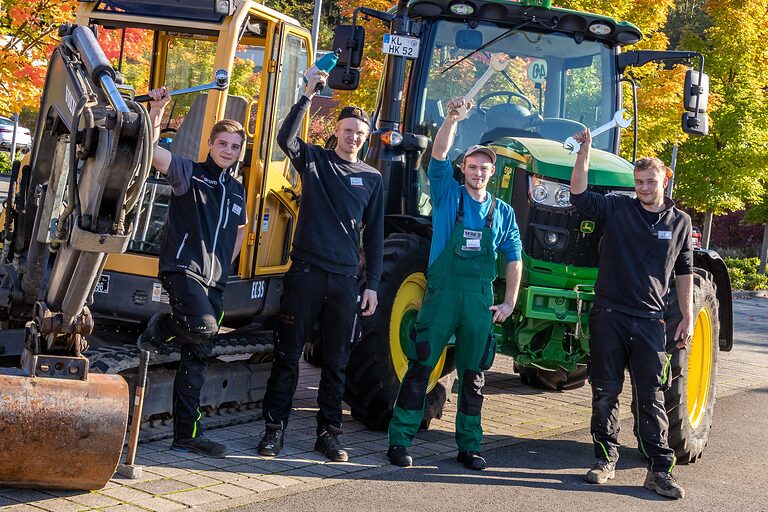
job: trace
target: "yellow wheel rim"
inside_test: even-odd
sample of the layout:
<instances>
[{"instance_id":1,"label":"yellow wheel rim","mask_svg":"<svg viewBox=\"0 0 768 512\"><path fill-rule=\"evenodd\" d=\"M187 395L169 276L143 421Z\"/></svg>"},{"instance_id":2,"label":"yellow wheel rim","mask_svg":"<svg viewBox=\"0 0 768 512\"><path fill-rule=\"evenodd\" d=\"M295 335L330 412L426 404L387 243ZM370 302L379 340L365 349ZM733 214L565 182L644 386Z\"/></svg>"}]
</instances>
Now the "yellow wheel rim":
<instances>
[{"instance_id":1,"label":"yellow wheel rim","mask_svg":"<svg viewBox=\"0 0 768 512\"><path fill-rule=\"evenodd\" d=\"M709 397L713 359L713 334L711 312L706 308L702 308L697 315L694 327L693 339L689 348L687 390L687 406L690 425L694 429L698 427L706 413Z\"/></svg>"},{"instance_id":2,"label":"yellow wheel rim","mask_svg":"<svg viewBox=\"0 0 768 512\"><path fill-rule=\"evenodd\" d=\"M409 340L410 333L415 326L418 312L421 306L426 287L426 279L423 273L418 272L408 276L401 285L394 299L390 321L389 331L390 353L398 380L402 381L408 367L408 360L405 349ZM447 350L444 350L437 364L430 375L428 386L428 392L433 389L440 377L445 363Z\"/></svg>"}]
</instances>

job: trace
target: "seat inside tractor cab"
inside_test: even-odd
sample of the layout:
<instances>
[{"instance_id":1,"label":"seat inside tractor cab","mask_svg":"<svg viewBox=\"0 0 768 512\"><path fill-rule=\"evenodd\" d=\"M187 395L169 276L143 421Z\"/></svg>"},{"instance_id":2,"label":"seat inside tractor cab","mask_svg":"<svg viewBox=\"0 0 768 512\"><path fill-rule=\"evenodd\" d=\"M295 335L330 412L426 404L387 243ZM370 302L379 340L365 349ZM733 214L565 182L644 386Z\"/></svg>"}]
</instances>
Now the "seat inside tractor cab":
<instances>
[{"instance_id":1,"label":"seat inside tractor cab","mask_svg":"<svg viewBox=\"0 0 768 512\"><path fill-rule=\"evenodd\" d=\"M202 129L208 93L196 96L187 114L178 129L168 149L176 155L196 161L198 156L199 145L207 143L207 137L203 138ZM245 126L247 121L246 117L248 102L244 97L228 95L224 114L225 118L236 120Z\"/></svg>"}]
</instances>

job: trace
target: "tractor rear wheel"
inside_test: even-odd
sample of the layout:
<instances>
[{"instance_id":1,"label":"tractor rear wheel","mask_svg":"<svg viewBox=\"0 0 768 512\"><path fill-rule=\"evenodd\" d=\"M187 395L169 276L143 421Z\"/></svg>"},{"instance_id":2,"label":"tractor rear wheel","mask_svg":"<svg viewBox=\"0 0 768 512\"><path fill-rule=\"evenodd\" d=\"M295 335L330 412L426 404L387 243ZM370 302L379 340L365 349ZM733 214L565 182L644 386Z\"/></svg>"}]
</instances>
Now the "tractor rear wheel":
<instances>
[{"instance_id":1,"label":"tractor rear wheel","mask_svg":"<svg viewBox=\"0 0 768 512\"><path fill-rule=\"evenodd\" d=\"M408 365L405 348L415 324L426 286L426 271L429 253L429 241L412 234L397 233L388 237L384 242L382 275L378 295L378 306L374 315L362 319L362 338L352 353L347 368L345 400L350 406L353 417L370 428L384 430L388 426L399 387ZM429 426L430 421L441 416L444 405L450 393L455 377L452 349L448 347L429 378L427 401L422 426Z\"/></svg>"},{"instance_id":2,"label":"tractor rear wheel","mask_svg":"<svg viewBox=\"0 0 768 512\"><path fill-rule=\"evenodd\" d=\"M671 363L672 379L670 389L664 394L669 422L669 444L675 451L679 463L695 462L702 454L707 444L713 417L715 398L720 325L718 313L719 309L714 280L709 272L696 268L694 271L693 296L694 331L691 346L673 352ZM681 319L681 315L674 288L670 292L671 301L666 318L668 340L672 338Z\"/></svg>"}]
</instances>

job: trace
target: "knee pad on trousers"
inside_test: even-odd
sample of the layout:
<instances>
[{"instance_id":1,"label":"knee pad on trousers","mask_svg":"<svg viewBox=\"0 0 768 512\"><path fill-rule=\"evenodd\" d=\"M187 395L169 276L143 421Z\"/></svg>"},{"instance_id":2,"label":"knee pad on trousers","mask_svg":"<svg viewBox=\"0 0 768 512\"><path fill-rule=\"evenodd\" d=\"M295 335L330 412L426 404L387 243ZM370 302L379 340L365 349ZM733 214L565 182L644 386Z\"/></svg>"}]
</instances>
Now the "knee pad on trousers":
<instances>
[{"instance_id":1,"label":"knee pad on trousers","mask_svg":"<svg viewBox=\"0 0 768 512\"><path fill-rule=\"evenodd\" d=\"M428 381L431 371L430 367L419 364L414 364L409 369L403 381L402 382L396 405L401 408L407 410L418 410L422 408L424 403Z\"/></svg>"},{"instance_id":2,"label":"knee pad on trousers","mask_svg":"<svg viewBox=\"0 0 768 512\"><path fill-rule=\"evenodd\" d=\"M484 385L484 373L472 370L466 370L463 376L461 392L461 399L458 405L458 411L468 416L479 416L481 412L483 400L482 389Z\"/></svg>"},{"instance_id":3,"label":"knee pad on trousers","mask_svg":"<svg viewBox=\"0 0 768 512\"><path fill-rule=\"evenodd\" d=\"M185 335L190 342L196 344L201 344L211 342L218 332L219 328L218 323L213 316L206 315L202 317L188 318L183 320L175 319L180 327L185 331Z\"/></svg>"}]
</instances>

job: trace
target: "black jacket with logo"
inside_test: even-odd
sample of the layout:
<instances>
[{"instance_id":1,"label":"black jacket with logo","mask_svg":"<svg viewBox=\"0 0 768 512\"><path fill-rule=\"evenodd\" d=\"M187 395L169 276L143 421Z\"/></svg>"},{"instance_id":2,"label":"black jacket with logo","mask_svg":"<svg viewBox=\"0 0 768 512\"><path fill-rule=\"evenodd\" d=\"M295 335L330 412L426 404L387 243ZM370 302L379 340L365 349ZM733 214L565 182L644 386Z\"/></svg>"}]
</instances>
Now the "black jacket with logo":
<instances>
[{"instance_id":1,"label":"black jacket with logo","mask_svg":"<svg viewBox=\"0 0 768 512\"><path fill-rule=\"evenodd\" d=\"M589 218L603 224L603 236L594 303L601 306L613 308L624 313L647 318L662 318L666 307L665 298L673 272L677 275L692 274L693 260L690 216L679 210L671 199L665 197L665 207L654 220L648 220L639 201L624 195L603 195L589 191L581 194L571 194L571 201L574 207Z\"/></svg>"},{"instance_id":2,"label":"black jacket with logo","mask_svg":"<svg viewBox=\"0 0 768 512\"><path fill-rule=\"evenodd\" d=\"M165 235L159 258L159 269L161 273L184 273L193 277L206 286L221 289L226 285L239 226L247 223L247 217L244 187L225 170L217 166L209 156L205 162L196 163L173 154L166 178L172 189L168 216L165 226Z\"/></svg>"},{"instance_id":3,"label":"black jacket with logo","mask_svg":"<svg viewBox=\"0 0 768 512\"><path fill-rule=\"evenodd\" d=\"M342 159L334 151L306 143L297 136L304 115L311 101L303 95L287 115L277 136L277 142L290 159L301 178L301 207L293 242L291 256L329 272L344 275L356 276L360 255L360 232L363 227L362 243L366 265L366 288L378 291L382 265L383 237L383 193L382 176L376 169L361 161L353 163Z\"/></svg>"}]
</instances>

